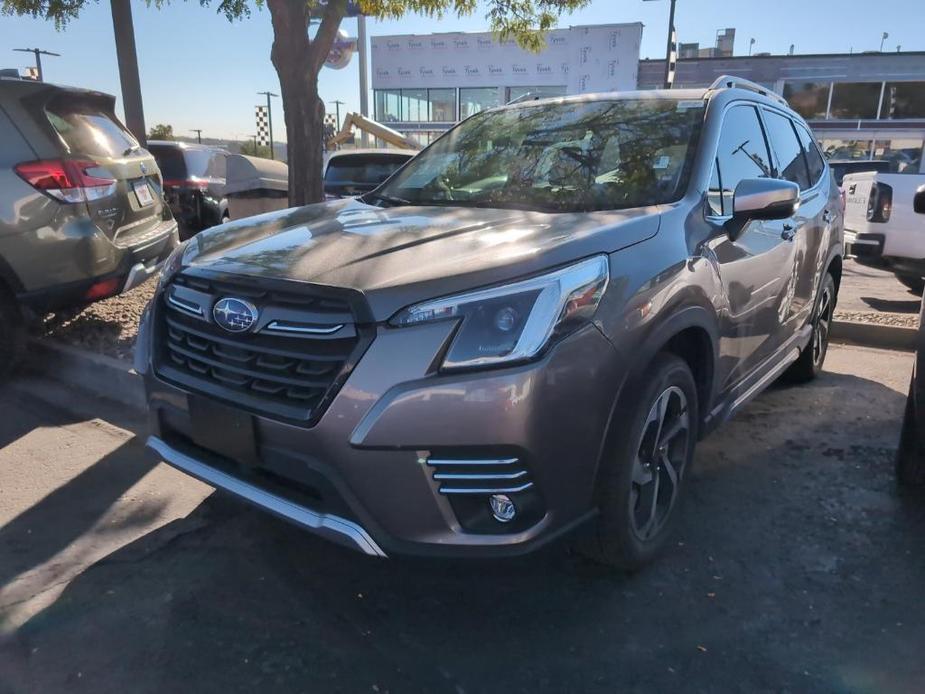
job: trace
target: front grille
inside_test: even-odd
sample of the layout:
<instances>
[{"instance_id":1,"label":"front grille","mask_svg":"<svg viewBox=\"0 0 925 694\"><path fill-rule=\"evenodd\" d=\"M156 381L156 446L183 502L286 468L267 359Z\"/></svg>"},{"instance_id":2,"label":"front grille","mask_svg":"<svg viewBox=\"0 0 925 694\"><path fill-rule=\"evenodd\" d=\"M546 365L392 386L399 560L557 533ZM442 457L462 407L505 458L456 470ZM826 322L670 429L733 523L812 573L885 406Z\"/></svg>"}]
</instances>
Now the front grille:
<instances>
[{"instance_id":1,"label":"front grille","mask_svg":"<svg viewBox=\"0 0 925 694\"><path fill-rule=\"evenodd\" d=\"M265 416L310 425L319 418L368 343L366 336L353 322L349 303L337 299L317 297L291 290L262 290L230 283L180 276L165 291L158 309L158 348L155 352L155 367L159 376L197 393L223 400ZM259 308L264 322L256 332L237 334L221 329L212 319L212 306L224 296L245 298ZM295 334L280 334L282 324Z\"/></svg>"},{"instance_id":2,"label":"front grille","mask_svg":"<svg viewBox=\"0 0 925 694\"><path fill-rule=\"evenodd\" d=\"M517 493L531 488L533 484L529 471L518 458L481 459L430 458L426 463L433 469L433 479L439 483L439 492L443 494L474 494Z\"/></svg>"}]
</instances>

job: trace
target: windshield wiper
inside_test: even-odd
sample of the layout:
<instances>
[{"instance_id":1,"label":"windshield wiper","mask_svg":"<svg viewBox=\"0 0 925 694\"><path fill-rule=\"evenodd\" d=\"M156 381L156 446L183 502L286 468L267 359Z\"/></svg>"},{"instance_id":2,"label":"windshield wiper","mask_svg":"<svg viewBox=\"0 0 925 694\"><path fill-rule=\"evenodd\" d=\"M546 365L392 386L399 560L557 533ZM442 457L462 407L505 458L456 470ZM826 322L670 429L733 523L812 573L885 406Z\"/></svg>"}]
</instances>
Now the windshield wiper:
<instances>
[{"instance_id":1,"label":"windshield wiper","mask_svg":"<svg viewBox=\"0 0 925 694\"><path fill-rule=\"evenodd\" d=\"M405 206L414 204L411 201L395 196L386 195L386 194L372 192L365 195L364 198L376 199L390 204L394 206Z\"/></svg>"}]
</instances>

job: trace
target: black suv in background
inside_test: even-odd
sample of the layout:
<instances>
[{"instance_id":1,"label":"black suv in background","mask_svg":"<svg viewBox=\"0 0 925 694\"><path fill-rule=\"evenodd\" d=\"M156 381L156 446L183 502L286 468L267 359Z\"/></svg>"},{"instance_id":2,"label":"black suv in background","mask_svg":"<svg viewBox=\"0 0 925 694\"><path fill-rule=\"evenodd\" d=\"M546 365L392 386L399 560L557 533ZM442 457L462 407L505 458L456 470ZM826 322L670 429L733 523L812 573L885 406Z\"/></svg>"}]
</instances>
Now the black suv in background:
<instances>
[{"instance_id":1,"label":"black suv in background","mask_svg":"<svg viewBox=\"0 0 925 694\"><path fill-rule=\"evenodd\" d=\"M686 490L695 443L783 374L796 381L810 380L822 369L842 265L842 208L838 189L805 121L761 86L726 77L709 89L597 94L521 103L482 112L464 120L367 195L247 218L194 237L170 257L139 333L135 368L144 375L153 431L148 443L166 462L314 532L372 555L399 553L490 556L524 553L587 522L584 548L597 559L628 568L640 567L666 545Z\"/></svg>"},{"instance_id":2,"label":"black suv in background","mask_svg":"<svg viewBox=\"0 0 925 694\"><path fill-rule=\"evenodd\" d=\"M115 97L95 91L63 87L15 78L0 78L0 373L9 371L23 340L25 316L102 299L133 288L155 273L158 264L178 245L177 225L162 198L161 177L154 159L114 116Z\"/></svg>"},{"instance_id":3,"label":"black suv in background","mask_svg":"<svg viewBox=\"0 0 925 694\"><path fill-rule=\"evenodd\" d=\"M165 197L180 227L181 238L187 238L202 230L227 221L229 217L227 201L224 196L227 151L211 146L172 141L148 141L147 148L156 160L162 174Z\"/></svg>"}]
</instances>

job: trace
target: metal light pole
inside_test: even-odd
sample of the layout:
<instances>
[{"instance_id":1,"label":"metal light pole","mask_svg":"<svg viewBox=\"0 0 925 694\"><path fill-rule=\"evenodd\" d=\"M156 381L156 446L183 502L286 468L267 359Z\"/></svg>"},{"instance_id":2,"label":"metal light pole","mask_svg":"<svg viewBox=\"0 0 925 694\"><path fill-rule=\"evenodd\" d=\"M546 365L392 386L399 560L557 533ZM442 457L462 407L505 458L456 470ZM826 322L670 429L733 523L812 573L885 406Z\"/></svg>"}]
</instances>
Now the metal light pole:
<instances>
[{"instance_id":1,"label":"metal light pole","mask_svg":"<svg viewBox=\"0 0 925 694\"><path fill-rule=\"evenodd\" d=\"M369 90L368 83L368 61L367 57L368 43L366 21L366 17L360 14L357 19L358 68L359 72L360 104L361 114L365 117L369 117L369 111L368 94ZM364 129L361 134L361 143L363 147L369 147L369 135Z\"/></svg>"},{"instance_id":2,"label":"metal light pole","mask_svg":"<svg viewBox=\"0 0 925 694\"><path fill-rule=\"evenodd\" d=\"M882 35L880 47L880 52L884 51L883 50L884 43L885 41L889 36L888 32L883 32Z\"/></svg>"},{"instance_id":3,"label":"metal light pole","mask_svg":"<svg viewBox=\"0 0 925 694\"><path fill-rule=\"evenodd\" d=\"M28 52L34 54L37 74L37 81L43 82L43 72L41 60L41 56L44 55L60 57L60 54L37 48L20 48L12 50L19 52Z\"/></svg>"},{"instance_id":4,"label":"metal light pole","mask_svg":"<svg viewBox=\"0 0 925 694\"><path fill-rule=\"evenodd\" d=\"M271 97L278 97L278 95L269 91L262 92L258 92L259 95L266 95L267 103L268 128L270 152L270 158L275 159L273 132L273 126L271 104Z\"/></svg>"},{"instance_id":5,"label":"metal light pole","mask_svg":"<svg viewBox=\"0 0 925 694\"><path fill-rule=\"evenodd\" d=\"M670 0L670 6L668 30L665 63L666 61L665 69L664 88L669 89L673 86L676 61L676 41L675 22L676 0ZM644 0L648 2L653 0Z\"/></svg>"},{"instance_id":6,"label":"metal light pole","mask_svg":"<svg viewBox=\"0 0 925 694\"><path fill-rule=\"evenodd\" d=\"M750 56L752 52L752 48L756 42L756 38L751 38L749 42L749 46L748 55Z\"/></svg>"},{"instance_id":7,"label":"metal light pole","mask_svg":"<svg viewBox=\"0 0 925 694\"><path fill-rule=\"evenodd\" d=\"M197 141L200 145L201 143L201 134L202 130L200 129L191 129L191 132L193 132L197 133Z\"/></svg>"}]
</instances>

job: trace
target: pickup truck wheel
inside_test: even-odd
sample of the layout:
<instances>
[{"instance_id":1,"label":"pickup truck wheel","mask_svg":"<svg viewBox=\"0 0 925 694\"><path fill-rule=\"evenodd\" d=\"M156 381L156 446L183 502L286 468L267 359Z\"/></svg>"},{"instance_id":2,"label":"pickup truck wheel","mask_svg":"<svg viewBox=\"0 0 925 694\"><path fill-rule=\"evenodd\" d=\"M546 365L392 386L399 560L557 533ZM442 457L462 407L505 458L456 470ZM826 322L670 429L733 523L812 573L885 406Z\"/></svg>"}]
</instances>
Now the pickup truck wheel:
<instances>
[{"instance_id":1,"label":"pickup truck wheel","mask_svg":"<svg viewBox=\"0 0 925 694\"><path fill-rule=\"evenodd\" d=\"M786 380L796 383L808 382L816 377L822 370L826 354L835 304L836 292L833 276L827 273L824 278L817 298L817 302L811 323L812 330L810 342L802 351L797 359L785 373Z\"/></svg>"},{"instance_id":2,"label":"pickup truck wheel","mask_svg":"<svg viewBox=\"0 0 925 694\"><path fill-rule=\"evenodd\" d=\"M925 279L917 275L897 274L895 275L897 280L912 292L920 296L925 292Z\"/></svg>"},{"instance_id":3,"label":"pickup truck wheel","mask_svg":"<svg viewBox=\"0 0 925 694\"><path fill-rule=\"evenodd\" d=\"M896 471L897 479L901 485L916 486L925 485L925 451L920 441L915 408L914 387L911 383L905 409L899 445L896 456Z\"/></svg>"},{"instance_id":4,"label":"pickup truck wheel","mask_svg":"<svg viewBox=\"0 0 925 694\"><path fill-rule=\"evenodd\" d=\"M4 381L12 372L23 353L25 344L26 330L24 319L13 297L4 287L0 286L0 382Z\"/></svg>"},{"instance_id":5,"label":"pickup truck wheel","mask_svg":"<svg viewBox=\"0 0 925 694\"><path fill-rule=\"evenodd\" d=\"M633 388L627 402L615 412L610 448L601 464L598 485L599 514L595 526L578 548L593 560L628 571L637 570L657 556L670 536L682 498L697 436L698 408L695 382L687 363L673 354L660 353L642 378L639 388Z\"/></svg>"}]
</instances>

